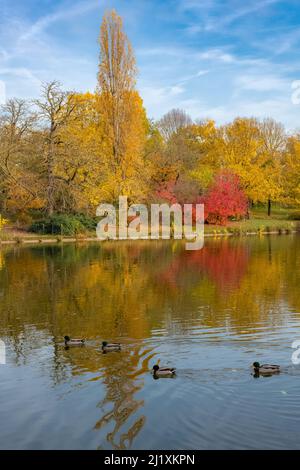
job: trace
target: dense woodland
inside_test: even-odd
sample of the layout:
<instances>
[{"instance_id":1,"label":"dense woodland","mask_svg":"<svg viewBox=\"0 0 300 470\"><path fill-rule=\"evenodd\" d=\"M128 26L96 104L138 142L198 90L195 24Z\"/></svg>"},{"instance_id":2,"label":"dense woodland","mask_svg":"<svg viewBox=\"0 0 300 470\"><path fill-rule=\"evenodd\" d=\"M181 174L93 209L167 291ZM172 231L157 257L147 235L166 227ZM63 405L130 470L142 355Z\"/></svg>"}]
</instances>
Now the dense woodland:
<instances>
[{"instance_id":1,"label":"dense woodland","mask_svg":"<svg viewBox=\"0 0 300 470\"><path fill-rule=\"evenodd\" d=\"M233 207L218 222L229 216L245 216L252 204L265 203L270 213L272 202L295 206L300 203L300 134L288 135L282 124L270 118L262 119L237 117L233 122L220 126L210 119L194 120L181 109L173 109L156 122L148 118L136 86L137 69L132 47L124 31L121 18L113 10L104 16L99 36L100 56L97 88L93 94L63 91L63 85L55 81L41 85L40 99L32 100L10 99L1 107L0 118L0 212L3 216L29 224L35 219L56 214L81 214L94 215L96 206L101 202L117 203L119 195L127 195L131 202L194 202L201 199L216 205L230 193L234 202Z\"/></svg>"}]
</instances>

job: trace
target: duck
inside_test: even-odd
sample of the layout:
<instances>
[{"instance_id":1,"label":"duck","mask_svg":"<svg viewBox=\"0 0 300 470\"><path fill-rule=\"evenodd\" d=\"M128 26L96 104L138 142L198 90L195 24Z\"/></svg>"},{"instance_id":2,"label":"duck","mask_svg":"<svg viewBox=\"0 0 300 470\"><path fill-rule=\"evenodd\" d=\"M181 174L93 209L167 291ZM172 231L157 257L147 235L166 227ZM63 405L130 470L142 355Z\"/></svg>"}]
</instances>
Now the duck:
<instances>
[{"instance_id":1,"label":"duck","mask_svg":"<svg viewBox=\"0 0 300 470\"><path fill-rule=\"evenodd\" d=\"M167 367L161 367L158 365L154 365L153 368L153 374L154 378L165 377L172 377L175 375L176 371L176 369L175 368Z\"/></svg>"},{"instance_id":2,"label":"duck","mask_svg":"<svg viewBox=\"0 0 300 470\"><path fill-rule=\"evenodd\" d=\"M80 346L84 344L85 342L85 340L83 339L74 339L69 337L70 336L66 336L68 335L64 336L65 345L68 346Z\"/></svg>"},{"instance_id":3,"label":"duck","mask_svg":"<svg viewBox=\"0 0 300 470\"><path fill-rule=\"evenodd\" d=\"M280 367L279 365L269 364L262 364L262 365L258 362L254 362L253 365L254 372L257 374L266 374L264 375L279 373L280 371Z\"/></svg>"},{"instance_id":4,"label":"duck","mask_svg":"<svg viewBox=\"0 0 300 470\"><path fill-rule=\"evenodd\" d=\"M109 343L105 341L103 341L102 344L102 351L105 352L120 351L121 349L121 344L119 343Z\"/></svg>"}]
</instances>

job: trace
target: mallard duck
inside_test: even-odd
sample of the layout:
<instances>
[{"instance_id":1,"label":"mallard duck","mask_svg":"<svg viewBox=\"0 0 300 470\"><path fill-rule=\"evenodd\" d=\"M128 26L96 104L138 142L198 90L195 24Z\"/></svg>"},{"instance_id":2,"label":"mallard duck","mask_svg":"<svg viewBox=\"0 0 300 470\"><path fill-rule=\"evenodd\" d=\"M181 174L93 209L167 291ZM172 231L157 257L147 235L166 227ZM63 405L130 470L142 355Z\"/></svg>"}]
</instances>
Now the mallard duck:
<instances>
[{"instance_id":1,"label":"mallard duck","mask_svg":"<svg viewBox=\"0 0 300 470\"><path fill-rule=\"evenodd\" d=\"M64 336L65 344L67 346L82 346L85 342L85 340L83 339L73 339L68 336Z\"/></svg>"},{"instance_id":2,"label":"mallard duck","mask_svg":"<svg viewBox=\"0 0 300 470\"><path fill-rule=\"evenodd\" d=\"M153 368L153 374L155 378L162 377L171 377L175 375L176 370L175 368L165 367L161 367L158 365L154 365Z\"/></svg>"},{"instance_id":3,"label":"mallard duck","mask_svg":"<svg viewBox=\"0 0 300 470\"><path fill-rule=\"evenodd\" d=\"M121 349L121 344L119 343L109 343L105 341L103 341L102 344L102 350L103 352L120 351Z\"/></svg>"},{"instance_id":4,"label":"mallard duck","mask_svg":"<svg viewBox=\"0 0 300 470\"><path fill-rule=\"evenodd\" d=\"M254 362L253 365L254 372L257 374L263 374L267 375L268 374L272 374L279 373L280 371L280 367L279 365L263 364L261 366L259 362Z\"/></svg>"}]
</instances>

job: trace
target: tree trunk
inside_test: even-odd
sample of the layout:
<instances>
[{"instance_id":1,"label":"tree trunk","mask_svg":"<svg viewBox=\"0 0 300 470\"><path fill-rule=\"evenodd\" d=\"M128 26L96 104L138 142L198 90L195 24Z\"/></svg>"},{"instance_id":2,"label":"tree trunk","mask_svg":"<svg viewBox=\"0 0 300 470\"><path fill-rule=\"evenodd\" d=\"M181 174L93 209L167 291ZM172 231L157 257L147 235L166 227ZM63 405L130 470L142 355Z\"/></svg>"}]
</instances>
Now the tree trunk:
<instances>
[{"instance_id":1,"label":"tree trunk","mask_svg":"<svg viewBox=\"0 0 300 470\"><path fill-rule=\"evenodd\" d=\"M272 200L268 199L268 216L272 215L271 214L271 201Z\"/></svg>"},{"instance_id":2,"label":"tree trunk","mask_svg":"<svg viewBox=\"0 0 300 470\"><path fill-rule=\"evenodd\" d=\"M54 202L53 198L54 194L54 168L53 170L54 151L53 132L51 127L49 142L49 146L47 160L47 186L48 184L47 191L47 215L50 216L53 214L54 208Z\"/></svg>"}]
</instances>

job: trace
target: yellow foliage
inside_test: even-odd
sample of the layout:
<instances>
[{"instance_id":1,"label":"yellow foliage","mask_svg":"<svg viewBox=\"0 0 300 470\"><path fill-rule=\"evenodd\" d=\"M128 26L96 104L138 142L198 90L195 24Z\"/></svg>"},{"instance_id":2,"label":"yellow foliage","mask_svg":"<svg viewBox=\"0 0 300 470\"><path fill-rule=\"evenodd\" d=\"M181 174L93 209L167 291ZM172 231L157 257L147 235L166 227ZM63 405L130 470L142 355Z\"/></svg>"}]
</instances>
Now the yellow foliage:
<instances>
[{"instance_id":1,"label":"yellow foliage","mask_svg":"<svg viewBox=\"0 0 300 470\"><path fill-rule=\"evenodd\" d=\"M216 141L217 151L220 161L220 166L228 168L240 177L241 184L247 196L254 202L265 202L269 199L275 200L279 200L282 193L282 189L280 179L280 162L277 155L271 153L265 148L263 139L256 119L237 118L233 123L221 128L220 135Z\"/></svg>"},{"instance_id":2,"label":"yellow foliage","mask_svg":"<svg viewBox=\"0 0 300 470\"><path fill-rule=\"evenodd\" d=\"M284 165L285 170L284 173L285 200L285 202L293 204L300 204L300 136L298 135L289 138L287 148L288 146L288 150L285 156Z\"/></svg>"},{"instance_id":3,"label":"yellow foliage","mask_svg":"<svg viewBox=\"0 0 300 470\"><path fill-rule=\"evenodd\" d=\"M9 223L8 219L3 218L1 214L0 215L0 232L1 232L4 226L7 225L8 221Z\"/></svg>"}]
</instances>

